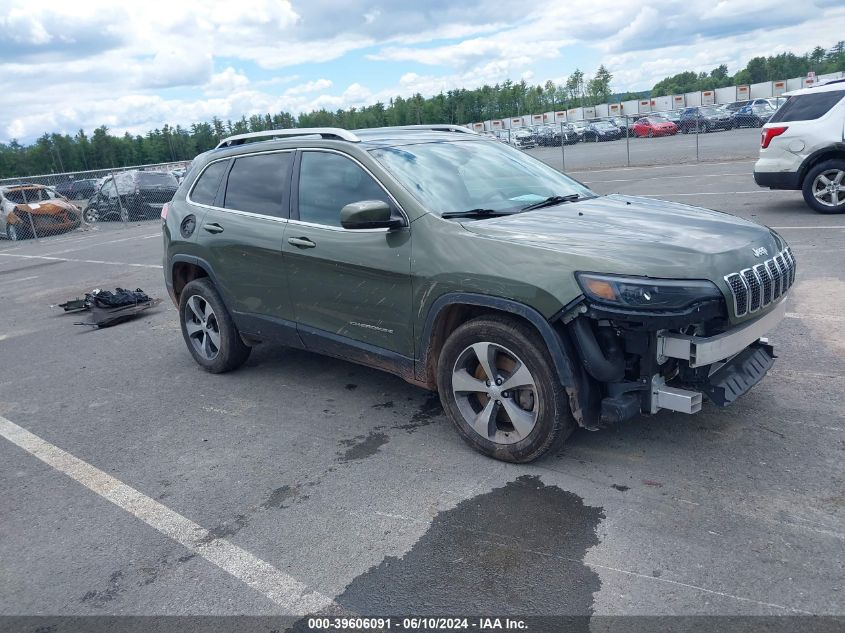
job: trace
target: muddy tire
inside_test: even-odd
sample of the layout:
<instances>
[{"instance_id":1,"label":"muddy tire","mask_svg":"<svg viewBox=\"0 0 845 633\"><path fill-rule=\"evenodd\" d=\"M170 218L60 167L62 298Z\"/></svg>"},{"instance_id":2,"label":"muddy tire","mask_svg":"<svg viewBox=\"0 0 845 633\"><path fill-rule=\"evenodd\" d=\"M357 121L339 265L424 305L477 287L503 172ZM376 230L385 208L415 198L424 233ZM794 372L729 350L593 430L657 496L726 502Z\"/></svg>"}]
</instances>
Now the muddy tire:
<instances>
[{"instance_id":1,"label":"muddy tire","mask_svg":"<svg viewBox=\"0 0 845 633\"><path fill-rule=\"evenodd\" d=\"M576 427L565 389L561 384L543 339L529 324L506 316L488 316L471 320L457 328L445 342L437 365L437 387L445 412L463 439L478 452L502 461L522 463L533 461L548 451L558 449Z\"/></svg>"},{"instance_id":2,"label":"muddy tire","mask_svg":"<svg viewBox=\"0 0 845 633\"><path fill-rule=\"evenodd\" d=\"M188 348L194 359L202 368L211 373L224 373L236 369L245 363L250 354L251 348L244 344L238 331L219 294L211 281L205 277L188 283L183 290L180 297L179 311L182 334Z\"/></svg>"}]
</instances>

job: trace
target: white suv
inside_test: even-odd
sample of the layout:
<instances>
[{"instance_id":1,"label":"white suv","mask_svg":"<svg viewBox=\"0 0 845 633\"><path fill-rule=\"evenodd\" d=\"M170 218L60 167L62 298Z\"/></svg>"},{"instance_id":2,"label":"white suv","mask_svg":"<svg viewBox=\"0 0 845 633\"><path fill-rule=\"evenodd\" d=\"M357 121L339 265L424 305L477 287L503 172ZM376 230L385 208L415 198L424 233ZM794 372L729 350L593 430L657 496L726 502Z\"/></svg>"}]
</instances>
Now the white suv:
<instances>
[{"instance_id":1,"label":"white suv","mask_svg":"<svg viewBox=\"0 0 845 633\"><path fill-rule=\"evenodd\" d=\"M758 185L775 189L801 189L807 205L821 213L845 213L845 80L838 80L821 86L793 91L786 94L787 100L762 129L760 154L754 169L754 178Z\"/></svg>"}]
</instances>

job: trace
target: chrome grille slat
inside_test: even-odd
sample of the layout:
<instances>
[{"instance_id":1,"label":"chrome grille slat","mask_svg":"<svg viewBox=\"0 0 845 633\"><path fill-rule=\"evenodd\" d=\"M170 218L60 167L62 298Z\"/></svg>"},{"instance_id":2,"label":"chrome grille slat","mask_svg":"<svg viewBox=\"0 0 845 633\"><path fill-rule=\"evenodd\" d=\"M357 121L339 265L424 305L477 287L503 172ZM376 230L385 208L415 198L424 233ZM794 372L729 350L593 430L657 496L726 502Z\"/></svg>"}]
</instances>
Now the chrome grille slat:
<instances>
[{"instance_id":1,"label":"chrome grille slat","mask_svg":"<svg viewBox=\"0 0 845 633\"><path fill-rule=\"evenodd\" d=\"M745 269L740 273L748 288L749 294L749 311L752 313L758 311L761 305L761 284L753 270L749 268L750 269Z\"/></svg>"},{"instance_id":2,"label":"chrome grille slat","mask_svg":"<svg viewBox=\"0 0 845 633\"><path fill-rule=\"evenodd\" d=\"M795 280L796 268L796 261L791 249L787 248L766 261L749 268L724 276L734 301L734 312L737 317L741 317L759 310L771 304L784 295L793 284Z\"/></svg>"},{"instance_id":3,"label":"chrome grille slat","mask_svg":"<svg viewBox=\"0 0 845 633\"><path fill-rule=\"evenodd\" d=\"M768 260L764 265L766 266L773 280L773 300L779 297L781 293L781 277L780 272L775 263L774 260Z\"/></svg>"},{"instance_id":4,"label":"chrome grille slat","mask_svg":"<svg viewBox=\"0 0 845 633\"><path fill-rule=\"evenodd\" d=\"M761 283L761 305L764 307L770 304L772 300L773 281L764 263L753 266L754 271Z\"/></svg>"}]
</instances>

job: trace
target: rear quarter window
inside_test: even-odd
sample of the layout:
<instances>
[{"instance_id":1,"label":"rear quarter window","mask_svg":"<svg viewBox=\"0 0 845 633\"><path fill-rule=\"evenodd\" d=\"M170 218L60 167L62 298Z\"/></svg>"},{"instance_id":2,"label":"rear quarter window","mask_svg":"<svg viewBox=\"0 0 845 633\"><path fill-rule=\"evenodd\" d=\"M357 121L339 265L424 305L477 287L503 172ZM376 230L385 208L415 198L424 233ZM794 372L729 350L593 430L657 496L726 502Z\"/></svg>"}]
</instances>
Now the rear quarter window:
<instances>
[{"instance_id":1,"label":"rear quarter window","mask_svg":"<svg viewBox=\"0 0 845 633\"><path fill-rule=\"evenodd\" d=\"M221 180L229 164L228 159L210 164L201 174L193 188L190 195L191 201L200 204L213 205L216 198Z\"/></svg>"},{"instance_id":2,"label":"rear quarter window","mask_svg":"<svg viewBox=\"0 0 845 633\"><path fill-rule=\"evenodd\" d=\"M771 118L769 123L814 120L823 116L845 96L845 91L832 91L806 94L802 95L791 96Z\"/></svg>"}]
</instances>

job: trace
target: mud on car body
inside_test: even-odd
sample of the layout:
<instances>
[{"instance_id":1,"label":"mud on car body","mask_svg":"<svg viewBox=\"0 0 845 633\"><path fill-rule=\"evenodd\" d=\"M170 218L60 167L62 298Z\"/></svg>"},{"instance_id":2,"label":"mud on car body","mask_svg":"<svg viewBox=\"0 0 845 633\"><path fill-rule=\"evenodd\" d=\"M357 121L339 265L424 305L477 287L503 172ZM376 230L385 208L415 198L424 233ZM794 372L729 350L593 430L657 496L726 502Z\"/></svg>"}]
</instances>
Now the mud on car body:
<instances>
[{"instance_id":1,"label":"mud on car body","mask_svg":"<svg viewBox=\"0 0 845 633\"><path fill-rule=\"evenodd\" d=\"M354 361L395 373L410 382L438 392L447 415L463 438L478 451L502 460L526 462L561 444L577 426L593 430L665 409L695 414L705 397L725 407L763 378L774 361L773 349L763 337L783 318L785 297L795 278L795 258L783 238L771 229L723 213L667 202L621 195L599 196L577 181L514 149L451 125L350 131L328 128L285 130L233 137L196 159L172 202L162 210L165 282L179 311L184 340L197 363L209 371L224 372L244 364L252 346L266 340Z\"/></svg>"}]
</instances>

